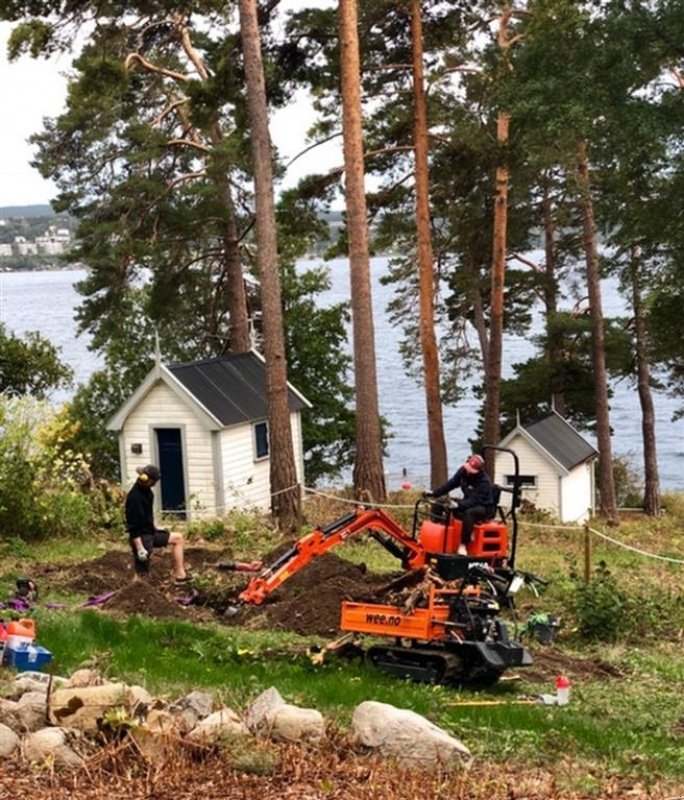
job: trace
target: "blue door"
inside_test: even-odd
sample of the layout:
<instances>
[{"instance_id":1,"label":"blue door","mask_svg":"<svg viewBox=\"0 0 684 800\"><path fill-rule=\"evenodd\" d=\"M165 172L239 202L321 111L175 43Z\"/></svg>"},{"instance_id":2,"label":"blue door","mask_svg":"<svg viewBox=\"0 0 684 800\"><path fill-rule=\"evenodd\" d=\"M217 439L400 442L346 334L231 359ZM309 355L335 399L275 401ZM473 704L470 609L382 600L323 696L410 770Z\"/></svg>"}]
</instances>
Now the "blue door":
<instances>
[{"instance_id":1,"label":"blue door","mask_svg":"<svg viewBox=\"0 0 684 800\"><path fill-rule=\"evenodd\" d=\"M162 478L160 483L161 493L161 506L163 511L181 512L174 515L179 519L185 519L186 504L182 446L180 428L161 428L156 430L160 469Z\"/></svg>"}]
</instances>

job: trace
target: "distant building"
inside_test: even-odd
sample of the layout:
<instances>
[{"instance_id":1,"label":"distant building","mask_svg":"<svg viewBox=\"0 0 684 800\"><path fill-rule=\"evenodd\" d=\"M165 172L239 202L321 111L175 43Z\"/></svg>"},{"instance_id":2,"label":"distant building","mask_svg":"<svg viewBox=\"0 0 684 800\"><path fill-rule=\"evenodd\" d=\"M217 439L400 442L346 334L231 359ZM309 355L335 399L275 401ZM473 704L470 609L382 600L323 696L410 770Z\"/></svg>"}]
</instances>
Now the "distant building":
<instances>
[{"instance_id":1,"label":"distant building","mask_svg":"<svg viewBox=\"0 0 684 800\"><path fill-rule=\"evenodd\" d=\"M37 244L33 241L27 241L23 236L16 236L14 242L15 247L18 254L25 256L38 254L38 249Z\"/></svg>"}]
</instances>

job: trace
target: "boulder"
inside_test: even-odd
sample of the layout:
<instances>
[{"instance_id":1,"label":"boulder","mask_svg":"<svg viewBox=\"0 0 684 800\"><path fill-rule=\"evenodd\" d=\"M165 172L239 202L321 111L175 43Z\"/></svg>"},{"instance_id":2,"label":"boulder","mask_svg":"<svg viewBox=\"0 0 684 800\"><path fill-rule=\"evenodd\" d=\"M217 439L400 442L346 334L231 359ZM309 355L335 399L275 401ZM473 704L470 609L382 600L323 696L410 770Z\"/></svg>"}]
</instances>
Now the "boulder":
<instances>
[{"instance_id":1,"label":"boulder","mask_svg":"<svg viewBox=\"0 0 684 800\"><path fill-rule=\"evenodd\" d=\"M82 668L75 671L69 678L66 684L67 688L80 688L103 685L110 682L95 670L90 668Z\"/></svg>"},{"instance_id":2,"label":"boulder","mask_svg":"<svg viewBox=\"0 0 684 800\"><path fill-rule=\"evenodd\" d=\"M458 740L422 716L411 710L397 708L391 705L374 701L367 701L356 707L352 719L352 731L358 743L377 752L384 757L395 758L402 763L444 768L467 767L472 763L472 756L469 750Z\"/></svg>"},{"instance_id":3,"label":"boulder","mask_svg":"<svg viewBox=\"0 0 684 800\"><path fill-rule=\"evenodd\" d=\"M9 690L6 696L11 699L18 699L27 691L47 692L51 682L53 687L61 686L66 683L66 679L58 676L52 676L45 673L33 671L26 671L18 674L9 686Z\"/></svg>"},{"instance_id":4,"label":"boulder","mask_svg":"<svg viewBox=\"0 0 684 800\"><path fill-rule=\"evenodd\" d=\"M213 745L218 743L223 739L249 735L249 730L236 713L229 709L225 708L211 714L200 721L186 737L189 742L205 745Z\"/></svg>"},{"instance_id":5,"label":"boulder","mask_svg":"<svg viewBox=\"0 0 684 800\"><path fill-rule=\"evenodd\" d=\"M266 716L278 707L284 705L285 701L278 691L274 686L266 690L253 701L248 708L245 715L245 723L250 730L254 733L258 732L260 728L270 724Z\"/></svg>"},{"instance_id":6,"label":"boulder","mask_svg":"<svg viewBox=\"0 0 684 800\"><path fill-rule=\"evenodd\" d=\"M319 741L325 737L325 728L323 716L316 709L303 709L287 703L275 688L271 687L260 695L249 707L245 716L245 724L254 734L259 733L267 735L276 740L285 741L306 741L314 743Z\"/></svg>"},{"instance_id":7,"label":"boulder","mask_svg":"<svg viewBox=\"0 0 684 800\"><path fill-rule=\"evenodd\" d=\"M111 683L100 686L92 686L80 688L65 688L57 690L50 696L49 719L52 724L59 727L66 727L93 733L100 730L106 713L111 710L123 708L127 713L132 713L132 708L130 694L127 686L119 683Z\"/></svg>"},{"instance_id":8,"label":"boulder","mask_svg":"<svg viewBox=\"0 0 684 800\"><path fill-rule=\"evenodd\" d=\"M186 733L190 732L203 719L209 716L212 712L214 705L214 698L212 694L196 690L181 698L172 704L169 709L177 718L181 732Z\"/></svg>"},{"instance_id":9,"label":"boulder","mask_svg":"<svg viewBox=\"0 0 684 800\"><path fill-rule=\"evenodd\" d=\"M71 767L78 767L83 763L84 759L73 747L78 738L73 732L59 727L51 727L35 731L24 738L21 744L21 754L26 761L42 763L48 761L51 765Z\"/></svg>"},{"instance_id":10,"label":"boulder","mask_svg":"<svg viewBox=\"0 0 684 800\"><path fill-rule=\"evenodd\" d=\"M35 692L31 691L23 693L18 701L0 700L0 721L18 733L23 733L37 730L45 725L47 721L46 706L47 694L43 691Z\"/></svg>"},{"instance_id":11,"label":"boulder","mask_svg":"<svg viewBox=\"0 0 684 800\"><path fill-rule=\"evenodd\" d=\"M0 757L7 757L16 749L20 741L19 737L11 728L4 724L0 724Z\"/></svg>"},{"instance_id":12,"label":"boulder","mask_svg":"<svg viewBox=\"0 0 684 800\"><path fill-rule=\"evenodd\" d=\"M325 723L322 715L318 710L298 707L290 704L283 704L267 712L266 720L271 738L277 741L318 743L325 738Z\"/></svg>"}]
</instances>

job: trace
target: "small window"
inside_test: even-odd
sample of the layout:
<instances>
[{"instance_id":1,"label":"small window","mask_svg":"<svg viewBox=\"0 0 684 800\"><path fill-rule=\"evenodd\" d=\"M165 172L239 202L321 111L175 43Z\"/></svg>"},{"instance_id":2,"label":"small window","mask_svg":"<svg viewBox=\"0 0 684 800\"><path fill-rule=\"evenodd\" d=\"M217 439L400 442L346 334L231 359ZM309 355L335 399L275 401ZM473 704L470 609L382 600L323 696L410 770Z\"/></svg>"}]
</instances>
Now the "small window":
<instances>
[{"instance_id":1,"label":"small window","mask_svg":"<svg viewBox=\"0 0 684 800\"><path fill-rule=\"evenodd\" d=\"M518 482L519 486L524 487L537 487L537 476L531 475L518 475ZM506 486L512 487L514 483L515 475L505 475Z\"/></svg>"},{"instance_id":2,"label":"small window","mask_svg":"<svg viewBox=\"0 0 684 800\"><path fill-rule=\"evenodd\" d=\"M254 425L255 457L256 460L266 459L269 455L268 426L267 422L261 422Z\"/></svg>"}]
</instances>

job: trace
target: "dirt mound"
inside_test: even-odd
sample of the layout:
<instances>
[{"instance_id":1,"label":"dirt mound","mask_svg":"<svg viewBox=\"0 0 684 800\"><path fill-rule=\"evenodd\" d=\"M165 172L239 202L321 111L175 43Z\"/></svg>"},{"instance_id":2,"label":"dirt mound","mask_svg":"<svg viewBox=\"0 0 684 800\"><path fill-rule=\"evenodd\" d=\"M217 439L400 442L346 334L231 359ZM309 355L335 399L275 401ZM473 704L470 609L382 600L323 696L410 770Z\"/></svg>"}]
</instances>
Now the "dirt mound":
<instances>
[{"instance_id":1,"label":"dirt mound","mask_svg":"<svg viewBox=\"0 0 684 800\"><path fill-rule=\"evenodd\" d=\"M234 616L226 619L226 623L253 628L268 628L292 631L302 635L335 636L339 630L340 608L342 600L364 600L375 596L386 579L369 573L364 565L355 565L329 553L318 557L303 570L292 577L275 592L263 606L251 607L245 606Z\"/></svg>"},{"instance_id":2,"label":"dirt mound","mask_svg":"<svg viewBox=\"0 0 684 800\"><path fill-rule=\"evenodd\" d=\"M225 610L236 603L238 595L250 579L250 574L219 571L215 565L231 560L231 553L220 549L196 547L186 549L186 561L198 578L191 587L176 587L171 576L171 553L167 550L154 552L149 577L136 581L129 551L110 551L95 559L58 568L53 565L43 565L32 571L32 577L38 585L42 595L54 590L83 596L85 603L117 615L142 614L160 619L213 619L224 624L292 631L302 635L335 636L339 629L340 605L343 599L359 600L372 598L385 579L368 573L365 565L356 565L329 553L316 558L304 569L293 576L275 592L263 606L243 606L235 617L225 616ZM286 543L264 557L265 563L272 563L292 545Z\"/></svg>"}]
</instances>

